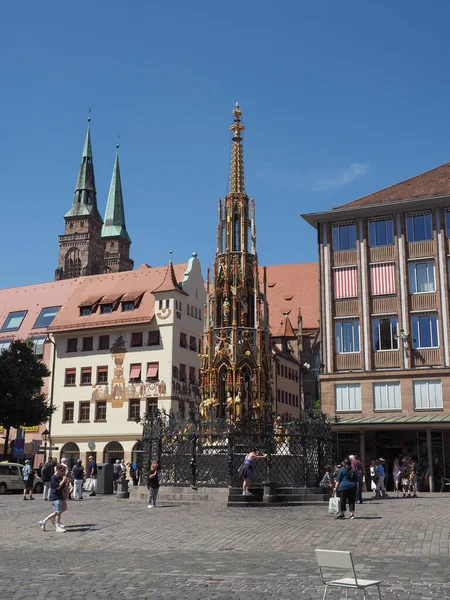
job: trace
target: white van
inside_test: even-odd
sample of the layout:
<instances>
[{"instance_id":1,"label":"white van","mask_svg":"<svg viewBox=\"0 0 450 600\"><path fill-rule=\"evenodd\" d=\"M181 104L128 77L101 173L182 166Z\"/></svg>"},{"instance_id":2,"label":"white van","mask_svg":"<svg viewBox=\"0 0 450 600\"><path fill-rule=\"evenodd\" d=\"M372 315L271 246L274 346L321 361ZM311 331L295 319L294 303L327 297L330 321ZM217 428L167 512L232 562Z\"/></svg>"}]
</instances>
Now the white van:
<instances>
[{"instance_id":1,"label":"white van","mask_svg":"<svg viewBox=\"0 0 450 600\"><path fill-rule=\"evenodd\" d=\"M13 463L5 461L0 463L0 495L4 495L9 491L23 491L24 487L22 472L23 465L18 463ZM33 493L38 494L42 493L43 489L43 483L41 478L36 475L34 476Z\"/></svg>"}]
</instances>

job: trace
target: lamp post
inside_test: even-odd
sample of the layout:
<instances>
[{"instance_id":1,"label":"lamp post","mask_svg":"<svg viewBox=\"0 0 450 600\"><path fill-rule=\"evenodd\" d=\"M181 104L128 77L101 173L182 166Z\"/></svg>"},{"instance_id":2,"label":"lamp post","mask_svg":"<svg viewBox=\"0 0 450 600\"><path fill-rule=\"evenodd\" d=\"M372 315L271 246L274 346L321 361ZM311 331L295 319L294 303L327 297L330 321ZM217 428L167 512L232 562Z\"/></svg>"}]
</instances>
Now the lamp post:
<instances>
[{"instance_id":1,"label":"lamp post","mask_svg":"<svg viewBox=\"0 0 450 600\"><path fill-rule=\"evenodd\" d=\"M44 465L47 461L47 441L48 443L50 433L49 433L48 429L45 429L42 433L42 438L44 442Z\"/></svg>"},{"instance_id":2,"label":"lamp post","mask_svg":"<svg viewBox=\"0 0 450 600\"><path fill-rule=\"evenodd\" d=\"M53 353L51 375L51 379L50 402L50 407L53 408L54 385L55 379L55 373L56 351L56 345L55 341L51 338L48 332L46 337L45 342L50 342L53 346ZM48 422L48 439L50 443L50 448L52 444L51 435L52 415L51 413Z\"/></svg>"}]
</instances>

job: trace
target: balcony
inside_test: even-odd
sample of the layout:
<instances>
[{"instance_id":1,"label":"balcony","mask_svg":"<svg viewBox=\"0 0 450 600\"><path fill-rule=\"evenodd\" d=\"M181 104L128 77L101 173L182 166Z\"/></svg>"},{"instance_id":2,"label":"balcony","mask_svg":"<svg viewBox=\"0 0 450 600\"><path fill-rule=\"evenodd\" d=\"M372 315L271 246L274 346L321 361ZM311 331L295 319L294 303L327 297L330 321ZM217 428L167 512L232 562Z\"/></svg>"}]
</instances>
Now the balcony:
<instances>
[{"instance_id":1,"label":"balcony","mask_svg":"<svg viewBox=\"0 0 450 600\"><path fill-rule=\"evenodd\" d=\"M434 366L441 365L440 348L427 348L425 349L419 349L411 351L411 362L413 368L429 366Z\"/></svg>"},{"instance_id":2,"label":"balcony","mask_svg":"<svg viewBox=\"0 0 450 600\"><path fill-rule=\"evenodd\" d=\"M335 355L336 371L362 370L361 361L361 353L344 353Z\"/></svg>"},{"instance_id":3,"label":"balcony","mask_svg":"<svg viewBox=\"0 0 450 600\"><path fill-rule=\"evenodd\" d=\"M375 369L394 368L401 368L401 352L398 350L385 350L373 353L373 363Z\"/></svg>"},{"instance_id":4,"label":"balcony","mask_svg":"<svg viewBox=\"0 0 450 600\"><path fill-rule=\"evenodd\" d=\"M429 257L434 255L434 240L425 240L427 241L409 242L407 245L409 258L416 258Z\"/></svg>"},{"instance_id":5,"label":"balcony","mask_svg":"<svg viewBox=\"0 0 450 600\"><path fill-rule=\"evenodd\" d=\"M333 266L338 267L340 266L355 265L357 264L357 249L351 250L341 250L332 252L333 262Z\"/></svg>"}]
</instances>

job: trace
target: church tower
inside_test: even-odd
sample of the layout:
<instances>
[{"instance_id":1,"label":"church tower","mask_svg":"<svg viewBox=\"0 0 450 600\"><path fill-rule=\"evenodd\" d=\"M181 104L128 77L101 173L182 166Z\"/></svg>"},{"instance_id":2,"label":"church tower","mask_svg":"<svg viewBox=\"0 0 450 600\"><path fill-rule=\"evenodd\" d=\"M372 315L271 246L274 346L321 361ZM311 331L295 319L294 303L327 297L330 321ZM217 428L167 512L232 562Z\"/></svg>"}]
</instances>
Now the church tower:
<instances>
[{"instance_id":1,"label":"church tower","mask_svg":"<svg viewBox=\"0 0 450 600\"><path fill-rule=\"evenodd\" d=\"M87 131L78 178L71 209L65 215L65 233L59 236L59 265L55 272L55 279L68 279L84 275L91 275L103 273L104 251L104 244L101 234L103 222L97 207L96 191L93 162L89 118Z\"/></svg>"},{"instance_id":2,"label":"church tower","mask_svg":"<svg viewBox=\"0 0 450 600\"><path fill-rule=\"evenodd\" d=\"M241 111L237 103L234 112L234 122L230 129L233 135L232 143L229 190L223 201L219 198L218 211L217 244L212 281L208 270L204 333L202 337L201 364L201 398L200 412L203 419L222 417L235 424L243 424L258 421L269 416L272 410L271 365L271 342L268 323L268 309L266 293L266 277L264 269L263 293L260 289L258 262L256 250L255 208L254 199L250 200L245 191L242 137Z\"/></svg>"},{"instance_id":3,"label":"church tower","mask_svg":"<svg viewBox=\"0 0 450 600\"><path fill-rule=\"evenodd\" d=\"M104 266L105 272L115 272L128 271L133 269L134 261L130 259L129 254L131 239L126 228L124 207L119 162L118 151L117 150L113 171L107 204L104 223L102 230L102 238L104 242L105 253L104 254ZM118 150L119 145L115 146Z\"/></svg>"}]
</instances>

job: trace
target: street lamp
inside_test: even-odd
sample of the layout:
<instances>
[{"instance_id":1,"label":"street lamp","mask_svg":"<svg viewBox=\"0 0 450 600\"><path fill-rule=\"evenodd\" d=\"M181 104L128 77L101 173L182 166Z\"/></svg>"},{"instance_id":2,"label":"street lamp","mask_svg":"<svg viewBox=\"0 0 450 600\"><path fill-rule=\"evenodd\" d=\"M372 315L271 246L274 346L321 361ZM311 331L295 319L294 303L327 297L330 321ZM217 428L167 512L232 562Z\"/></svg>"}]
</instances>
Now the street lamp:
<instances>
[{"instance_id":1,"label":"street lamp","mask_svg":"<svg viewBox=\"0 0 450 600\"><path fill-rule=\"evenodd\" d=\"M47 455L46 457L47 451L47 443L49 439L50 431L49 433L48 429L45 429L42 433L42 439L44 443L44 465L47 461Z\"/></svg>"},{"instance_id":2,"label":"street lamp","mask_svg":"<svg viewBox=\"0 0 450 600\"><path fill-rule=\"evenodd\" d=\"M50 401L50 407L53 407L54 395L55 368L56 356L56 344L48 332L46 337L45 342L50 342L53 346L53 355L51 375L51 380ZM50 444L51 448L51 433L52 417L51 413L48 422L49 431L48 429L48 437Z\"/></svg>"}]
</instances>

